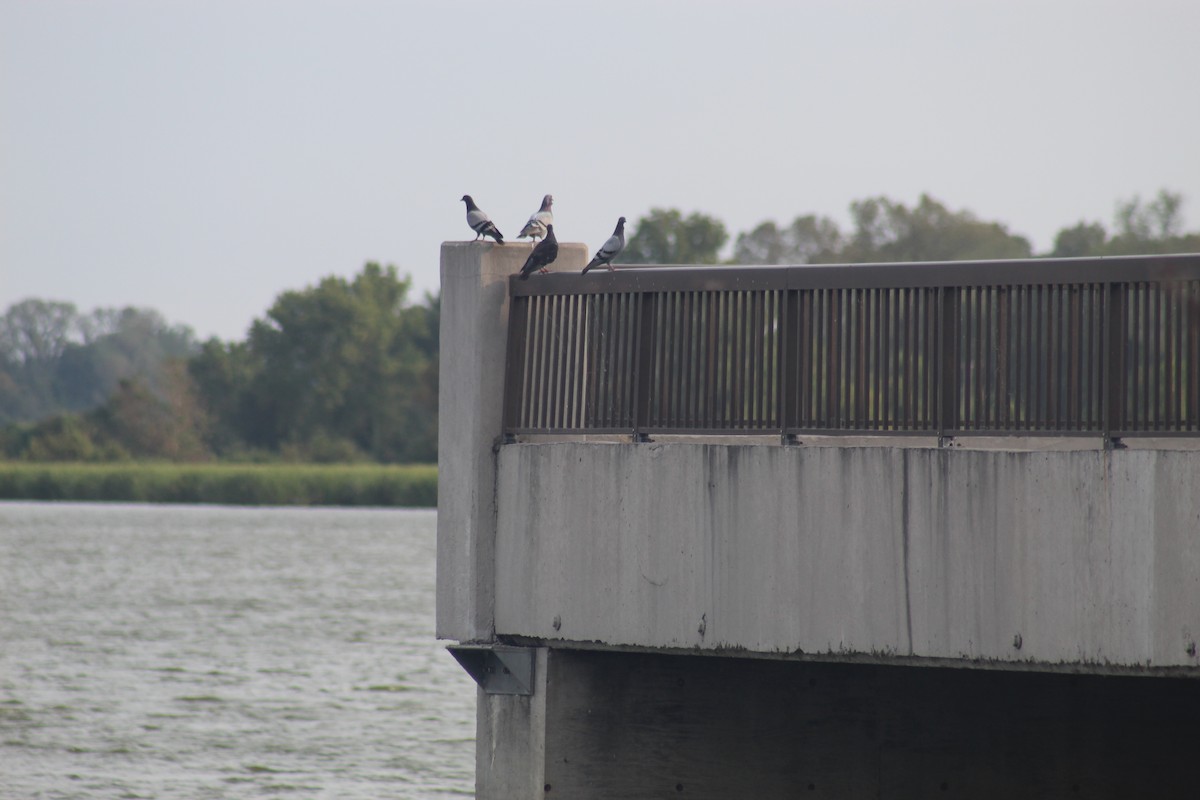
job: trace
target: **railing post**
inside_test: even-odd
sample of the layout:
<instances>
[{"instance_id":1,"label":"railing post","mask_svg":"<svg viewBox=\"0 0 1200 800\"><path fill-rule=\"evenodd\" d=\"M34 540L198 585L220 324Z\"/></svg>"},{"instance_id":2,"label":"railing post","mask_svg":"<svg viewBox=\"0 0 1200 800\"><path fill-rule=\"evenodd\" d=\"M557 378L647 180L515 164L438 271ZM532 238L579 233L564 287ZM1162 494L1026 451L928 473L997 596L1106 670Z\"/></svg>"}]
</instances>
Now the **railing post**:
<instances>
[{"instance_id":1,"label":"railing post","mask_svg":"<svg viewBox=\"0 0 1200 800\"><path fill-rule=\"evenodd\" d=\"M636 381L634 391L633 428L632 433L635 441L648 441L649 437L643 430L651 418L655 324L656 320L655 305L655 295L649 291L638 294L638 322L635 337L635 351L637 360L635 368Z\"/></svg>"},{"instance_id":2,"label":"railing post","mask_svg":"<svg viewBox=\"0 0 1200 800\"><path fill-rule=\"evenodd\" d=\"M521 426L522 419L520 412L523 398L525 366L527 349L526 344L526 327L529 314L530 296L511 297L507 328L507 349L505 361L505 383L503 401L503 421L505 433Z\"/></svg>"},{"instance_id":3,"label":"railing post","mask_svg":"<svg viewBox=\"0 0 1200 800\"><path fill-rule=\"evenodd\" d=\"M798 348L799 332L799 290L794 288L784 289L783 315L779 357L782 368L778 396L781 436L786 442L789 432L798 426L797 414L798 404L798 381L800 353Z\"/></svg>"},{"instance_id":4,"label":"railing post","mask_svg":"<svg viewBox=\"0 0 1200 800\"><path fill-rule=\"evenodd\" d=\"M1103 436L1110 445L1116 442L1115 432L1119 432L1122 423L1126 385L1124 365L1124 323L1127 289L1127 284L1106 283L1103 320L1104 330L1102 334L1103 348L1103 366L1101 385Z\"/></svg>"},{"instance_id":5,"label":"railing post","mask_svg":"<svg viewBox=\"0 0 1200 800\"><path fill-rule=\"evenodd\" d=\"M957 338L957 301L958 293L956 288L944 286L939 288L939 308L936 322L938 335L937 424L939 446L944 445L949 430L956 430L957 420L955 405L958 376Z\"/></svg>"}]
</instances>

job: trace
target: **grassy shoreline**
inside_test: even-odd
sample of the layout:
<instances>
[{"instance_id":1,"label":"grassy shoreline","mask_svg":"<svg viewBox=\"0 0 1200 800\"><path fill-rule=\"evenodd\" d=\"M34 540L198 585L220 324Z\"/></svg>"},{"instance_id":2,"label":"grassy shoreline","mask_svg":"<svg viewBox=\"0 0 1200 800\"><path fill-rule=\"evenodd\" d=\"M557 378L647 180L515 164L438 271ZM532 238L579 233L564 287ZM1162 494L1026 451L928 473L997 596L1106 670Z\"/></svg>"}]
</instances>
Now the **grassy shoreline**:
<instances>
[{"instance_id":1,"label":"grassy shoreline","mask_svg":"<svg viewBox=\"0 0 1200 800\"><path fill-rule=\"evenodd\" d=\"M435 507L437 502L437 469L435 465L323 464L233 464L223 463L183 464L150 462L60 463L0 462L0 500L44 500L185 503L236 505L301 505Z\"/></svg>"}]
</instances>

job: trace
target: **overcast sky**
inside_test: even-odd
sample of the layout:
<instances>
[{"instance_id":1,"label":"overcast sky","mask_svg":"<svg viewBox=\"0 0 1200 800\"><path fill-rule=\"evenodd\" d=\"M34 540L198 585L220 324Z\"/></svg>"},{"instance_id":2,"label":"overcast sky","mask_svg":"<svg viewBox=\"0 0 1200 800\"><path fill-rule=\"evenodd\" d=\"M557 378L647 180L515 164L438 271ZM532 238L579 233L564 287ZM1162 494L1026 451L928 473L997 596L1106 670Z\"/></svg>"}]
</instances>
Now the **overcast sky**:
<instances>
[{"instance_id":1,"label":"overcast sky","mask_svg":"<svg viewBox=\"0 0 1200 800\"><path fill-rule=\"evenodd\" d=\"M826 214L845 224L850 201L880 194L910 204L926 191L950 206L1003 222L1044 251L1059 228L1086 219L1110 226L1116 201L1166 188L1186 195L1185 227L1200 228L1200 5L1196 0L841 0L800 2L672 0L519 3L326 0L0 0L0 310L28 296L71 301L86 311L98 306L147 305L204 336L239 339L282 290L302 288L329 274L354 275L368 259L393 264L413 277L417 294L437 288L439 242L470 237L460 196L469 192L511 238L547 191L554 194L558 238L598 246L621 214L633 220L655 206L716 215L734 235L770 218L784 223L804 213Z\"/></svg>"}]
</instances>

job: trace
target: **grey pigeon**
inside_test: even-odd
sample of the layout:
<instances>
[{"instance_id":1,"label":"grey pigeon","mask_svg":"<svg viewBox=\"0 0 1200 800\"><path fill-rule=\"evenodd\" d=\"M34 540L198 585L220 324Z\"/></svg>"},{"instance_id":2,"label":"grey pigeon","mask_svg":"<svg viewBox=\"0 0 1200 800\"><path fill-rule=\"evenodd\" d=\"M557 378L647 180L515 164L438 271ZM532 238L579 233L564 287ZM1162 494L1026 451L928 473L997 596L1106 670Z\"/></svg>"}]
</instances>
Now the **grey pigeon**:
<instances>
[{"instance_id":1,"label":"grey pigeon","mask_svg":"<svg viewBox=\"0 0 1200 800\"><path fill-rule=\"evenodd\" d=\"M583 269L581 274L585 274L594 267L605 265L609 271L613 271L612 261L622 250L625 245L624 227L626 219L622 215L618 220L614 232L599 249L593 258Z\"/></svg>"},{"instance_id":2,"label":"grey pigeon","mask_svg":"<svg viewBox=\"0 0 1200 800\"><path fill-rule=\"evenodd\" d=\"M535 246L519 272L519 279L524 280L536 269L540 272L547 272L546 267L557 258L559 247L554 232L553 225L549 224L546 228L545 238Z\"/></svg>"},{"instance_id":3,"label":"grey pigeon","mask_svg":"<svg viewBox=\"0 0 1200 800\"><path fill-rule=\"evenodd\" d=\"M553 199L553 195L547 194L543 198L539 211L531 216L519 234L517 238L545 238L547 226L553 223L553 214L551 210Z\"/></svg>"},{"instance_id":4,"label":"grey pigeon","mask_svg":"<svg viewBox=\"0 0 1200 800\"><path fill-rule=\"evenodd\" d=\"M475 242L481 237L492 236L498 244L504 245L503 237L486 213L478 208L470 195L465 195L460 199L467 204L467 223L477 234Z\"/></svg>"}]
</instances>

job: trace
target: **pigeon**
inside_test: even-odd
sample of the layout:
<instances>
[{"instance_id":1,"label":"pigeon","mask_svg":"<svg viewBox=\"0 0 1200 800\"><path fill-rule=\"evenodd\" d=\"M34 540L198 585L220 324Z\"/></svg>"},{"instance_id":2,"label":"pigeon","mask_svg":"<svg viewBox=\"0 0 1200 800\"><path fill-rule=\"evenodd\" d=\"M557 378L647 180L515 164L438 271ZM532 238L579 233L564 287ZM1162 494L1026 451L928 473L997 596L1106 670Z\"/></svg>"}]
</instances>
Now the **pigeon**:
<instances>
[{"instance_id":1,"label":"pigeon","mask_svg":"<svg viewBox=\"0 0 1200 800\"><path fill-rule=\"evenodd\" d=\"M470 195L465 195L460 199L467 204L467 221L469 225L477 234L475 242L481 237L492 236L498 244L504 245L503 236L485 212L478 208Z\"/></svg>"},{"instance_id":2,"label":"pigeon","mask_svg":"<svg viewBox=\"0 0 1200 800\"><path fill-rule=\"evenodd\" d=\"M553 262L557 257L559 248L552 224L547 224L545 238L535 246L519 272L519 279L524 280L536 269L542 273L547 272L546 266Z\"/></svg>"},{"instance_id":3,"label":"pigeon","mask_svg":"<svg viewBox=\"0 0 1200 800\"><path fill-rule=\"evenodd\" d=\"M611 262L622 250L625 245L625 238L624 231L625 217L621 216L618 220L614 232L599 249L593 258L583 269L581 274L585 274L594 267L606 266L610 272L614 269Z\"/></svg>"},{"instance_id":4,"label":"pigeon","mask_svg":"<svg viewBox=\"0 0 1200 800\"><path fill-rule=\"evenodd\" d=\"M519 234L517 238L544 238L546 234L546 227L553 223L553 215L551 208L553 201L552 195L548 194L543 197L539 211L531 216Z\"/></svg>"}]
</instances>

